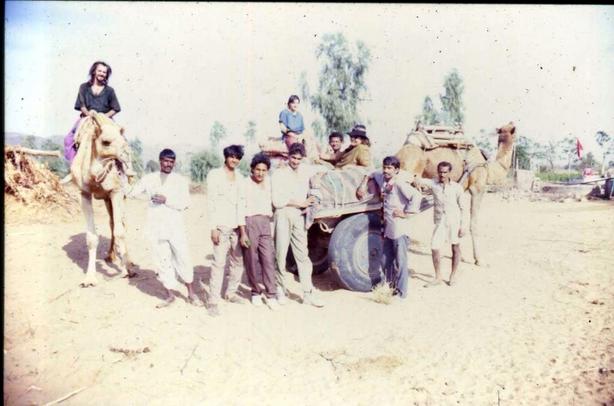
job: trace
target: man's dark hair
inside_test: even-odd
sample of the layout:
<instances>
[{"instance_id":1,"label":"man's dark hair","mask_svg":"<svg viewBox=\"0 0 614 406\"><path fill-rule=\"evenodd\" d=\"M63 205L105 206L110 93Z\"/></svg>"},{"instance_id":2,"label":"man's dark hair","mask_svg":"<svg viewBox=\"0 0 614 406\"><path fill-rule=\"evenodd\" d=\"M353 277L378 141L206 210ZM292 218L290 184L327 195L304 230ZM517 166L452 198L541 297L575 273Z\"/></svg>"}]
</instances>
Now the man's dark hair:
<instances>
[{"instance_id":1,"label":"man's dark hair","mask_svg":"<svg viewBox=\"0 0 614 406\"><path fill-rule=\"evenodd\" d=\"M269 158L266 154L262 153L257 153L259 154L254 155L251 162L250 167L252 169L253 169L259 164L264 163L267 167L269 170L271 166L271 162Z\"/></svg>"},{"instance_id":2,"label":"man's dark hair","mask_svg":"<svg viewBox=\"0 0 614 406\"><path fill-rule=\"evenodd\" d=\"M452 164L450 162L444 161L442 161L438 163L437 168L438 172L442 167L448 167L450 172L451 170L452 172Z\"/></svg>"},{"instance_id":3,"label":"man's dark hair","mask_svg":"<svg viewBox=\"0 0 614 406\"><path fill-rule=\"evenodd\" d=\"M288 156L293 156L291 155L299 154L303 157L305 157L306 156L305 149L304 145L301 143L295 143L290 146L288 153Z\"/></svg>"},{"instance_id":4,"label":"man's dark hair","mask_svg":"<svg viewBox=\"0 0 614 406\"><path fill-rule=\"evenodd\" d=\"M95 78L95 72L98 65L102 65L106 67L107 69L107 75L105 80L104 82L105 86L108 82L112 73L112 70L110 66L106 63L102 61L97 61L92 64L92 65L89 70L89 77L90 75L89 83L91 86L94 82Z\"/></svg>"},{"instance_id":5,"label":"man's dark hair","mask_svg":"<svg viewBox=\"0 0 614 406\"><path fill-rule=\"evenodd\" d=\"M234 157L240 160L243 156L244 154L244 150L242 145L231 145L224 148L223 151L224 158L226 159L230 157Z\"/></svg>"},{"instance_id":6,"label":"man's dark hair","mask_svg":"<svg viewBox=\"0 0 614 406\"><path fill-rule=\"evenodd\" d=\"M299 96L295 95L291 95L289 98L287 103L288 105L296 101L300 103L300 99Z\"/></svg>"},{"instance_id":7,"label":"man's dark hair","mask_svg":"<svg viewBox=\"0 0 614 406\"><path fill-rule=\"evenodd\" d=\"M338 132L332 132L329 136L329 142L334 138L339 138L342 142L344 137L342 133Z\"/></svg>"},{"instance_id":8,"label":"man's dark hair","mask_svg":"<svg viewBox=\"0 0 614 406\"><path fill-rule=\"evenodd\" d=\"M383 166L392 166L399 170L400 167L400 163L399 159L394 156L388 156L383 159Z\"/></svg>"},{"instance_id":9,"label":"man's dark hair","mask_svg":"<svg viewBox=\"0 0 614 406\"><path fill-rule=\"evenodd\" d=\"M167 148L162 150L159 155L159 159L165 158L169 158L174 160L176 159L176 155L174 151L170 149Z\"/></svg>"}]
</instances>

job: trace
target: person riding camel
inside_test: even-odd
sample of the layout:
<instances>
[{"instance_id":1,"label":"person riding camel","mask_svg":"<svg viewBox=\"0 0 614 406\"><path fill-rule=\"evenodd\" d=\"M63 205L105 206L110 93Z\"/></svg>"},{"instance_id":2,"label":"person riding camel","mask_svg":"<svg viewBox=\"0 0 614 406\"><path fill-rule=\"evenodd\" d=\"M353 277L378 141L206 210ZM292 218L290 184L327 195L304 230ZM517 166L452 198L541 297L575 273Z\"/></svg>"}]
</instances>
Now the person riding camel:
<instances>
[{"instance_id":1,"label":"person riding camel","mask_svg":"<svg viewBox=\"0 0 614 406\"><path fill-rule=\"evenodd\" d=\"M64 139L65 157L70 164L75 157L78 147L78 140L75 140L78 129L82 121L87 117L97 113L102 113L111 118L121 111L120 104L113 88L108 84L112 71L111 67L106 63L101 61L95 61L89 69L90 80L80 85L74 109L81 112L80 116ZM124 171L129 178L135 175L132 169L131 155L129 147L121 161L124 163Z\"/></svg>"}]
</instances>

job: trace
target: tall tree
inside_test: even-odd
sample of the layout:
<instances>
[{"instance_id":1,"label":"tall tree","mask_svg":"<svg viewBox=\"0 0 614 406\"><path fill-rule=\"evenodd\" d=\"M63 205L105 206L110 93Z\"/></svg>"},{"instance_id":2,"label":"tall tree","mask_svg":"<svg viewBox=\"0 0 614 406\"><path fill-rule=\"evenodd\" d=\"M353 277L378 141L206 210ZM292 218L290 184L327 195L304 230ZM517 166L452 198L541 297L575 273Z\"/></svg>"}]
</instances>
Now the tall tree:
<instances>
[{"instance_id":1,"label":"tall tree","mask_svg":"<svg viewBox=\"0 0 614 406\"><path fill-rule=\"evenodd\" d=\"M35 136L33 135L27 135L23 141L23 146L27 148L37 149L37 140Z\"/></svg>"},{"instance_id":2,"label":"tall tree","mask_svg":"<svg viewBox=\"0 0 614 406\"><path fill-rule=\"evenodd\" d=\"M159 162L156 161L152 159L151 159L146 163L145 167L145 171L148 173L157 172L161 169L160 168Z\"/></svg>"},{"instance_id":3,"label":"tall tree","mask_svg":"<svg viewBox=\"0 0 614 406\"><path fill-rule=\"evenodd\" d=\"M256 138L256 124L253 120L249 120L247 125L247 129L244 135L246 142L246 144L250 144L254 142Z\"/></svg>"},{"instance_id":4,"label":"tall tree","mask_svg":"<svg viewBox=\"0 0 614 406\"><path fill-rule=\"evenodd\" d=\"M561 158L562 158L568 161L567 168L569 171L571 168L571 163L578 160L577 155L577 149L576 140L571 137L567 137L559 142L560 148Z\"/></svg>"},{"instance_id":5,"label":"tall tree","mask_svg":"<svg viewBox=\"0 0 614 406\"><path fill-rule=\"evenodd\" d=\"M609 155L614 153L614 138L610 136L610 135L603 131L598 131L595 136L596 140L602 151L602 159L601 174L605 174L605 168L607 164L607 159Z\"/></svg>"},{"instance_id":6,"label":"tall tree","mask_svg":"<svg viewBox=\"0 0 614 406\"><path fill-rule=\"evenodd\" d=\"M198 153L191 156L190 165L190 176L193 182L202 182L205 180L208 173L211 169L218 167L222 165L222 161L220 157L217 153L210 149L208 150L204 150Z\"/></svg>"},{"instance_id":7,"label":"tall tree","mask_svg":"<svg viewBox=\"0 0 614 406\"><path fill-rule=\"evenodd\" d=\"M326 127L326 132L337 131L343 132L349 129L360 120L357 111L361 95L367 90L365 79L370 59L370 52L363 42L357 40L355 52L351 49L344 35L340 33L324 34L322 41L316 50L316 56L322 65L319 75L318 92L308 98L313 109L320 113L324 120ZM304 96L308 94L308 88L302 85Z\"/></svg>"},{"instance_id":8,"label":"tall tree","mask_svg":"<svg viewBox=\"0 0 614 406\"><path fill-rule=\"evenodd\" d=\"M418 121L425 125L433 125L439 123L439 115L430 96L426 96L423 103L422 114L418 117Z\"/></svg>"},{"instance_id":9,"label":"tall tree","mask_svg":"<svg viewBox=\"0 0 614 406\"><path fill-rule=\"evenodd\" d=\"M212 148L217 149L221 140L225 138L226 138L227 135L225 127L219 122L215 121L211 129L210 134L210 139Z\"/></svg>"},{"instance_id":10,"label":"tall tree","mask_svg":"<svg viewBox=\"0 0 614 406\"><path fill-rule=\"evenodd\" d=\"M67 163L64 158L48 157L42 157L41 160L49 169L51 171L61 178L65 176L69 173L69 168ZM62 147L50 139L46 139L40 147L44 150L49 150L62 151Z\"/></svg>"},{"instance_id":11,"label":"tall tree","mask_svg":"<svg viewBox=\"0 0 614 406\"><path fill-rule=\"evenodd\" d=\"M144 169L142 154L143 154L143 146L141 140L138 138L136 138L128 143L132 151L132 165L133 169L137 174L138 178L142 176Z\"/></svg>"},{"instance_id":12,"label":"tall tree","mask_svg":"<svg viewBox=\"0 0 614 406\"><path fill-rule=\"evenodd\" d=\"M464 106L462 98L464 89L463 81L456 69L453 69L446 77L444 81L444 86L445 94L440 96L442 107L443 122L449 125L455 126L457 125L461 126L464 122Z\"/></svg>"}]
</instances>

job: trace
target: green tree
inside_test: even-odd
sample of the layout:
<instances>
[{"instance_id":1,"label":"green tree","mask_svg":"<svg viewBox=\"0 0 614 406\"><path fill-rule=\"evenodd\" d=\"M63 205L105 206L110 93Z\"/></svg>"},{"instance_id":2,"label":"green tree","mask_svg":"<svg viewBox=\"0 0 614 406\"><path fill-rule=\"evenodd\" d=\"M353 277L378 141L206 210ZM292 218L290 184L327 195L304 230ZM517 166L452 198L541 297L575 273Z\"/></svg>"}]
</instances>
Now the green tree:
<instances>
[{"instance_id":1,"label":"green tree","mask_svg":"<svg viewBox=\"0 0 614 406\"><path fill-rule=\"evenodd\" d=\"M36 149L38 144L37 139L34 135L27 135L23 141L23 146L26 148Z\"/></svg>"},{"instance_id":2,"label":"green tree","mask_svg":"<svg viewBox=\"0 0 614 406\"><path fill-rule=\"evenodd\" d=\"M439 119L439 115L430 96L426 96L423 103L422 114L417 117L418 121L425 125L431 125L438 124L440 120Z\"/></svg>"},{"instance_id":3,"label":"green tree","mask_svg":"<svg viewBox=\"0 0 614 406\"><path fill-rule=\"evenodd\" d=\"M321 141L326 139L326 135L323 123L319 119L315 119L311 124L314 135L316 139Z\"/></svg>"},{"instance_id":4,"label":"green tree","mask_svg":"<svg viewBox=\"0 0 614 406\"><path fill-rule=\"evenodd\" d=\"M69 173L69 168L67 163L64 158L48 157L41 157L41 162L45 164L49 169L52 172L62 179L65 176ZM41 146L41 149L45 150L62 151L62 147L58 144L54 142L50 139L46 139Z\"/></svg>"},{"instance_id":5,"label":"green tree","mask_svg":"<svg viewBox=\"0 0 614 406\"><path fill-rule=\"evenodd\" d=\"M538 166L543 161L545 156L544 151L544 146L525 136L520 136L515 147L515 159L516 157L519 169L532 169Z\"/></svg>"},{"instance_id":6,"label":"green tree","mask_svg":"<svg viewBox=\"0 0 614 406\"><path fill-rule=\"evenodd\" d=\"M442 107L443 122L448 125L457 126L455 125L461 126L464 122L464 106L462 98L464 89L463 81L456 69L453 69L446 77L444 81L444 86L445 94L440 96Z\"/></svg>"},{"instance_id":7,"label":"green tree","mask_svg":"<svg viewBox=\"0 0 614 406\"><path fill-rule=\"evenodd\" d=\"M319 76L318 93L309 96L307 87L303 87L303 92L310 100L312 108L322 116L326 126L325 133L336 131L344 132L360 121L357 110L361 95L368 89L365 83L365 76L368 70L370 58L370 52L363 42L357 40L355 53L342 33L324 34L322 41L316 50L316 57L322 64Z\"/></svg>"},{"instance_id":8,"label":"green tree","mask_svg":"<svg viewBox=\"0 0 614 406\"><path fill-rule=\"evenodd\" d=\"M555 142L551 140L543 146L543 152L545 160L550 167L550 171L554 170L554 164L560 154L560 147L561 147L560 143Z\"/></svg>"},{"instance_id":9,"label":"green tree","mask_svg":"<svg viewBox=\"0 0 614 406\"><path fill-rule=\"evenodd\" d=\"M254 142L256 138L256 124L253 120L249 120L247 125L247 129L244 135L246 141L246 145L248 145Z\"/></svg>"},{"instance_id":10,"label":"green tree","mask_svg":"<svg viewBox=\"0 0 614 406\"><path fill-rule=\"evenodd\" d=\"M160 167L159 162L151 159L146 163L145 168L145 172L150 173L154 172L158 172L160 169Z\"/></svg>"},{"instance_id":11,"label":"green tree","mask_svg":"<svg viewBox=\"0 0 614 406\"><path fill-rule=\"evenodd\" d=\"M222 139L226 138L227 135L225 127L219 122L215 121L211 129L210 134L210 140L212 148L217 149Z\"/></svg>"},{"instance_id":12,"label":"green tree","mask_svg":"<svg viewBox=\"0 0 614 406\"><path fill-rule=\"evenodd\" d=\"M138 177L142 176L144 170L142 154L143 154L143 146L141 140L138 137L128 143L132 151L132 169L136 172Z\"/></svg>"},{"instance_id":13,"label":"green tree","mask_svg":"<svg viewBox=\"0 0 614 406\"><path fill-rule=\"evenodd\" d=\"M610 136L610 135L603 131L598 131L595 136L596 140L602 151L602 159L601 174L605 174L605 169L606 163L608 159L608 155L614 154L614 138Z\"/></svg>"},{"instance_id":14,"label":"green tree","mask_svg":"<svg viewBox=\"0 0 614 406\"><path fill-rule=\"evenodd\" d=\"M489 156L493 154L495 150L490 140L492 138L496 135L493 133L487 134L485 129L480 129L478 135L475 140L476 145Z\"/></svg>"},{"instance_id":15,"label":"green tree","mask_svg":"<svg viewBox=\"0 0 614 406\"><path fill-rule=\"evenodd\" d=\"M559 149L561 156L561 158L567 160L567 169L570 170L572 163L578 160L577 155L577 150L576 139L571 137L567 137L559 142Z\"/></svg>"},{"instance_id":16,"label":"green tree","mask_svg":"<svg viewBox=\"0 0 614 406\"><path fill-rule=\"evenodd\" d=\"M209 171L214 168L222 166L222 159L217 153L210 149L204 150L191 156L190 163L190 176L193 182L204 182Z\"/></svg>"}]
</instances>

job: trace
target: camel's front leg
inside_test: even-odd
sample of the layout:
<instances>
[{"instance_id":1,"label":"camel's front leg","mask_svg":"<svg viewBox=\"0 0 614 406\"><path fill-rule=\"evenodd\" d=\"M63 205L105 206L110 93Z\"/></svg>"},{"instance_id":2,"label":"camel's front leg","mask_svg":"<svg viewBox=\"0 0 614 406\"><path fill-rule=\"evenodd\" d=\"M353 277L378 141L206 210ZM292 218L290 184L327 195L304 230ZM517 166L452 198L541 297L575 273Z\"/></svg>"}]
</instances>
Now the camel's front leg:
<instances>
[{"instance_id":1,"label":"camel's front leg","mask_svg":"<svg viewBox=\"0 0 614 406\"><path fill-rule=\"evenodd\" d=\"M110 198L112 207L112 222L113 226L112 233L112 239L114 243L113 249L119 260L116 264L119 267L121 276L128 276L127 265L127 254L125 238L126 230L123 219L124 213L123 214L125 200L123 192L118 191L112 193Z\"/></svg>"},{"instance_id":2,"label":"camel's front leg","mask_svg":"<svg viewBox=\"0 0 614 406\"><path fill-rule=\"evenodd\" d=\"M478 238L479 240L479 213L482 200L484 195L484 191L476 191L471 191L470 229L472 241L473 249L473 253L475 265L481 265L482 263L479 252L480 252L479 247Z\"/></svg>"},{"instance_id":3,"label":"camel's front leg","mask_svg":"<svg viewBox=\"0 0 614 406\"><path fill-rule=\"evenodd\" d=\"M86 239L88 251L88 263L85 278L81 284L82 287L95 286L97 282L95 274L96 270L96 257L98 241L98 237L96 233L93 210L92 197L90 193L81 193L81 200L82 210L85 216L87 229L86 232Z\"/></svg>"}]
</instances>

